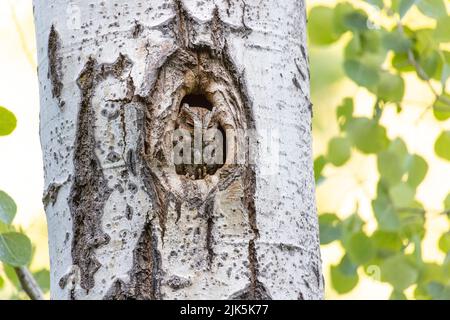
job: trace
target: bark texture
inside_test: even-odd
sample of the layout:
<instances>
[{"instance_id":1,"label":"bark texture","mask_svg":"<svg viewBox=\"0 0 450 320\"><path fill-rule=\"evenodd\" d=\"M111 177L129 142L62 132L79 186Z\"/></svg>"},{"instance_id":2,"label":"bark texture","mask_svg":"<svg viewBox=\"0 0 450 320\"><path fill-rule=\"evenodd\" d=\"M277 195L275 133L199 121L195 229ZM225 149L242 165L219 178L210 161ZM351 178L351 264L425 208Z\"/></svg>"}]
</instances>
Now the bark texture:
<instances>
[{"instance_id":1,"label":"bark texture","mask_svg":"<svg viewBox=\"0 0 450 320\"><path fill-rule=\"evenodd\" d=\"M51 296L56 299L322 299L323 292L312 164L311 137L311 105L309 97L309 76L305 35L306 16L303 0L220 0L90 1L34 0L38 47L41 100L41 139L44 158L46 188L44 199L48 221L51 265ZM186 119L197 119L224 133L224 163L220 165L194 164L176 164L171 157L173 130L190 126Z\"/></svg>"}]
</instances>

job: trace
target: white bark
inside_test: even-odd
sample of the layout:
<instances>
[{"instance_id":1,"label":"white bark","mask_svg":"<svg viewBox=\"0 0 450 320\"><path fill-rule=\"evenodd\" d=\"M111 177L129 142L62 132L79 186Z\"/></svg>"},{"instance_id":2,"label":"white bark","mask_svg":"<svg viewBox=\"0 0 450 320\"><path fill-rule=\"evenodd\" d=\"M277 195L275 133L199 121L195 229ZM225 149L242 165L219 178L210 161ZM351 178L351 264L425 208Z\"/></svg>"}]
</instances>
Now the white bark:
<instances>
[{"instance_id":1,"label":"white bark","mask_svg":"<svg viewBox=\"0 0 450 320\"><path fill-rule=\"evenodd\" d=\"M323 292L312 164L311 135L311 106L309 98L309 72L305 46L306 20L303 0L206 0L100 1L34 0L37 35L41 105L41 140L44 158L46 191L44 197L48 222L51 265L51 294L54 299L115 299L126 298L149 299L261 299L321 299ZM179 176L171 163L162 166L160 155L170 147L164 142L168 130L174 126L182 97L200 88L213 104L222 127L255 129L259 137L254 145L255 163L227 163L215 173L204 179L194 180ZM239 143L229 147L242 154ZM244 135L237 135L236 142L244 142Z\"/></svg>"}]
</instances>

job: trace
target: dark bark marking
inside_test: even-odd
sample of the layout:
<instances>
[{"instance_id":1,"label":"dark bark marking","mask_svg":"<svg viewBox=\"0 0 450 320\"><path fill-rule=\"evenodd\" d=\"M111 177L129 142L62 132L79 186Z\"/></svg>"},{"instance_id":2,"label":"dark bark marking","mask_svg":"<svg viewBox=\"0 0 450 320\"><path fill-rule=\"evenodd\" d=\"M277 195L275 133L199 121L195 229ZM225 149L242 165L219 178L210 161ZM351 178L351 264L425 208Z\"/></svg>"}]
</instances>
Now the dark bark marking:
<instances>
[{"instance_id":1,"label":"dark bark marking","mask_svg":"<svg viewBox=\"0 0 450 320\"><path fill-rule=\"evenodd\" d=\"M136 158L134 150L132 150L130 149L127 153L127 161L126 161L129 172L134 176L136 176Z\"/></svg>"},{"instance_id":2,"label":"dark bark marking","mask_svg":"<svg viewBox=\"0 0 450 320\"><path fill-rule=\"evenodd\" d=\"M242 25L246 31L252 30L246 25L245 20L245 16L247 9L247 3L243 0L242 1L243 4L242 9L242 20L241 18Z\"/></svg>"},{"instance_id":3,"label":"dark bark marking","mask_svg":"<svg viewBox=\"0 0 450 320\"><path fill-rule=\"evenodd\" d=\"M311 117L312 119L314 116L313 104L310 100L308 103L308 110L310 111Z\"/></svg>"},{"instance_id":4,"label":"dark bark marking","mask_svg":"<svg viewBox=\"0 0 450 320\"><path fill-rule=\"evenodd\" d=\"M304 82L306 79L306 77L301 68L296 59L294 59L294 62L298 72L299 72L300 75Z\"/></svg>"},{"instance_id":5,"label":"dark bark marking","mask_svg":"<svg viewBox=\"0 0 450 320\"><path fill-rule=\"evenodd\" d=\"M303 58L306 63L307 61L307 70L308 78L310 81L310 71L309 64L310 66L309 59L309 58L306 52L306 49L304 45L301 45L300 47L302 55Z\"/></svg>"},{"instance_id":6,"label":"dark bark marking","mask_svg":"<svg viewBox=\"0 0 450 320\"><path fill-rule=\"evenodd\" d=\"M127 285L121 280L116 280L107 292L104 297L103 300L133 300L132 296L130 296L126 288Z\"/></svg>"},{"instance_id":7,"label":"dark bark marking","mask_svg":"<svg viewBox=\"0 0 450 320\"><path fill-rule=\"evenodd\" d=\"M104 64L98 65L94 59L90 58L79 76L77 83L81 91L82 98L78 118L74 157L75 175L73 184L70 192L69 205L71 211L73 228L72 251L73 264L80 268L80 286L88 291L94 287L94 275L101 265L95 257L95 250L109 242L110 238L101 228L101 221L104 205L112 191L107 185L107 180L104 175L98 159L95 154L96 142L94 134L94 129L95 114L91 107L91 101L93 93L97 84L110 75L120 77L125 70L131 66L131 62L121 54L114 64Z\"/></svg>"},{"instance_id":8,"label":"dark bark marking","mask_svg":"<svg viewBox=\"0 0 450 320\"><path fill-rule=\"evenodd\" d=\"M232 294L228 299L231 300L272 300L272 298L268 290L264 285L264 284L258 281L257 283L248 285L243 289Z\"/></svg>"},{"instance_id":9,"label":"dark bark marking","mask_svg":"<svg viewBox=\"0 0 450 320\"><path fill-rule=\"evenodd\" d=\"M69 299L71 300L75 300L75 290L76 282L77 268L72 268L69 272L59 279L58 284L61 289L62 289L66 288L69 283L71 287L69 293Z\"/></svg>"},{"instance_id":10,"label":"dark bark marking","mask_svg":"<svg viewBox=\"0 0 450 320\"><path fill-rule=\"evenodd\" d=\"M160 299L159 289L160 283L160 277L159 273L160 267L160 257L157 248L157 241L153 227L152 222L150 221L145 225L133 254L133 266L129 273L131 281L127 284L120 280L116 280L106 294L103 300L151 300Z\"/></svg>"},{"instance_id":11,"label":"dark bark marking","mask_svg":"<svg viewBox=\"0 0 450 320\"><path fill-rule=\"evenodd\" d=\"M51 183L45 192L42 200L43 203L45 208L50 204L54 205L55 204L57 200L58 194L62 185L58 183Z\"/></svg>"},{"instance_id":12,"label":"dark bark marking","mask_svg":"<svg viewBox=\"0 0 450 320\"><path fill-rule=\"evenodd\" d=\"M303 95L304 95L304 93L300 84L295 76L292 79L292 81L295 87L300 90Z\"/></svg>"},{"instance_id":13,"label":"dark bark marking","mask_svg":"<svg viewBox=\"0 0 450 320\"><path fill-rule=\"evenodd\" d=\"M181 47L185 48L189 46L189 33L188 24L186 20L191 18L188 16L183 4L182 0L174 0L174 7L176 15L176 23L177 29L174 33L178 43Z\"/></svg>"},{"instance_id":14,"label":"dark bark marking","mask_svg":"<svg viewBox=\"0 0 450 320\"><path fill-rule=\"evenodd\" d=\"M207 257L209 269L211 269L215 254L214 251L213 247L214 241L213 235L212 233L214 225L214 197L209 197L206 201L204 205L203 214L207 221L206 236L206 249L208 254Z\"/></svg>"},{"instance_id":15,"label":"dark bark marking","mask_svg":"<svg viewBox=\"0 0 450 320\"><path fill-rule=\"evenodd\" d=\"M129 205L127 203L126 210L126 217L128 220L132 220L133 214L133 208Z\"/></svg>"},{"instance_id":16,"label":"dark bark marking","mask_svg":"<svg viewBox=\"0 0 450 320\"><path fill-rule=\"evenodd\" d=\"M133 38L137 38L141 34L143 30L143 26L137 21L135 21L135 25L133 29L132 34Z\"/></svg>"},{"instance_id":17,"label":"dark bark marking","mask_svg":"<svg viewBox=\"0 0 450 320\"><path fill-rule=\"evenodd\" d=\"M159 253L157 250L157 238L155 235L151 221L145 226L133 255L134 265L131 274L133 278L134 286L134 296L138 299L149 299L153 300L159 298L159 287L160 277L159 273L160 265L160 258Z\"/></svg>"},{"instance_id":18,"label":"dark bark marking","mask_svg":"<svg viewBox=\"0 0 450 320\"><path fill-rule=\"evenodd\" d=\"M245 14L247 7L246 3L243 1L242 26L236 26L225 23L220 17L220 12L217 4L213 10L212 20L207 23L211 34L213 45L213 50L221 50L226 42L226 38L224 32L231 32L242 35L245 39L253 30L247 26L245 22ZM173 0L175 13L176 14L175 25L173 32L180 48L185 48L196 49L192 42L191 37L195 35L195 30L200 24L188 14L186 8L184 7L183 0ZM227 11L229 15L229 7Z\"/></svg>"},{"instance_id":19,"label":"dark bark marking","mask_svg":"<svg viewBox=\"0 0 450 320\"><path fill-rule=\"evenodd\" d=\"M180 200L176 200L175 204L175 208L177 215L175 223L176 224L178 223L181 217L182 202Z\"/></svg>"},{"instance_id":20,"label":"dark bark marking","mask_svg":"<svg viewBox=\"0 0 450 320\"><path fill-rule=\"evenodd\" d=\"M51 82L52 88L52 95L58 102L59 107L62 108L65 103L61 98L61 93L63 88L63 84L62 80L63 76L62 71L62 58L59 52L61 45L60 41L60 37L54 25L52 25L50 31L48 41L48 52L47 50L49 68L48 72L48 76Z\"/></svg>"},{"instance_id":21,"label":"dark bark marking","mask_svg":"<svg viewBox=\"0 0 450 320\"><path fill-rule=\"evenodd\" d=\"M167 284L171 289L176 291L177 290L183 289L192 285L192 282L188 279L174 275L175 276L171 276L166 282L166 286Z\"/></svg>"}]
</instances>

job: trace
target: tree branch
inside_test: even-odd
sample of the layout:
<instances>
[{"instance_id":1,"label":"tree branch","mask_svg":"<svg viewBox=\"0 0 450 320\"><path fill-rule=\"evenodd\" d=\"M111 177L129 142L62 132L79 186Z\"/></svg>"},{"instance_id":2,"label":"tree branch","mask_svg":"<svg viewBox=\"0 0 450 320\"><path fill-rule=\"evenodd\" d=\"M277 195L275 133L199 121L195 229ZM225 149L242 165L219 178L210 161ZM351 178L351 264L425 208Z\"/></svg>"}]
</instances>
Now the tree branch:
<instances>
[{"instance_id":1,"label":"tree branch","mask_svg":"<svg viewBox=\"0 0 450 320\"><path fill-rule=\"evenodd\" d=\"M30 272L26 267L16 267L14 268L16 275L17 275L23 289L27 294L31 300L44 300L44 295L42 291L34 278Z\"/></svg>"}]
</instances>

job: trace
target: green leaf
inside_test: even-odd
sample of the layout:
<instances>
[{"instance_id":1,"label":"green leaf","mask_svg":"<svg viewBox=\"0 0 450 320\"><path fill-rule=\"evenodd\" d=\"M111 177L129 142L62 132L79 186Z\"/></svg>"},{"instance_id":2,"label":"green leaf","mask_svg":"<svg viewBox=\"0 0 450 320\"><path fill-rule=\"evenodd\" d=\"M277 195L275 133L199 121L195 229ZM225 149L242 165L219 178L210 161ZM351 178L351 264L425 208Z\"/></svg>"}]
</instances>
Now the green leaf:
<instances>
[{"instance_id":1,"label":"green leaf","mask_svg":"<svg viewBox=\"0 0 450 320\"><path fill-rule=\"evenodd\" d=\"M378 98L386 102L401 102L404 96L405 86L404 81L402 77L396 74L392 74L388 72L382 72L380 75L380 81L378 85L377 92Z\"/></svg>"},{"instance_id":2,"label":"green leaf","mask_svg":"<svg viewBox=\"0 0 450 320\"><path fill-rule=\"evenodd\" d=\"M441 282L446 282L448 278L449 277L445 274L445 270L443 265L440 265L436 263L424 263L421 268L420 281L421 282L425 283L434 281Z\"/></svg>"},{"instance_id":3,"label":"green leaf","mask_svg":"<svg viewBox=\"0 0 450 320\"><path fill-rule=\"evenodd\" d=\"M339 218L334 214L327 213L329 214L322 214L319 216L320 242L323 246L324 245L328 244L340 238L342 233L341 222Z\"/></svg>"},{"instance_id":4,"label":"green leaf","mask_svg":"<svg viewBox=\"0 0 450 320\"><path fill-rule=\"evenodd\" d=\"M362 228L364 224L364 222L361 218L357 213L353 213L353 214L349 216L345 219L342 222L342 235L341 240L344 247L348 247L351 238L354 233L362 232Z\"/></svg>"},{"instance_id":5,"label":"green leaf","mask_svg":"<svg viewBox=\"0 0 450 320\"><path fill-rule=\"evenodd\" d=\"M348 130L349 136L353 143L356 148L362 152L367 154L380 152L388 146L389 140L386 133L386 129L378 124L375 120L366 118L355 118L351 120L348 126Z\"/></svg>"},{"instance_id":6,"label":"green leaf","mask_svg":"<svg viewBox=\"0 0 450 320\"><path fill-rule=\"evenodd\" d=\"M417 7L423 14L428 16L432 18L439 18L447 15L446 5L445 4L443 0L419 0L416 5Z\"/></svg>"},{"instance_id":7,"label":"green leaf","mask_svg":"<svg viewBox=\"0 0 450 320\"><path fill-rule=\"evenodd\" d=\"M0 190L0 222L2 222L8 225L12 222L15 216L17 211L17 207L13 199L6 193Z\"/></svg>"},{"instance_id":8,"label":"green leaf","mask_svg":"<svg viewBox=\"0 0 450 320\"><path fill-rule=\"evenodd\" d=\"M373 89L378 83L380 79L379 70L378 66L373 66L362 62L358 60L346 60L344 63L344 70L350 79L351 79L357 84L361 86L365 87L369 89Z\"/></svg>"},{"instance_id":9,"label":"green leaf","mask_svg":"<svg viewBox=\"0 0 450 320\"><path fill-rule=\"evenodd\" d=\"M357 32L368 30L368 19L367 15L364 11L360 10L356 10L346 14L343 18L343 24L350 30Z\"/></svg>"},{"instance_id":10,"label":"green leaf","mask_svg":"<svg viewBox=\"0 0 450 320\"><path fill-rule=\"evenodd\" d=\"M378 170L381 176L381 179L391 185L393 185L401 181L403 175L405 171L402 164L402 159L398 157L399 156L389 149L378 154L377 162Z\"/></svg>"},{"instance_id":11,"label":"green leaf","mask_svg":"<svg viewBox=\"0 0 450 320\"><path fill-rule=\"evenodd\" d=\"M328 45L338 40L340 36L335 32L334 25L334 11L332 8L323 6L316 6L311 9L309 13L308 24L308 33L310 42L315 45Z\"/></svg>"},{"instance_id":12,"label":"green leaf","mask_svg":"<svg viewBox=\"0 0 450 320\"><path fill-rule=\"evenodd\" d=\"M314 162L314 171L315 181L317 184L321 180L323 179L322 172L327 162L324 156L320 156L316 158Z\"/></svg>"},{"instance_id":13,"label":"green leaf","mask_svg":"<svg viewBox=\"0 0 450 320\"><path fill-rule=\"evenodd\" d=\"M425 284L420 282L419 282L417 286L414 291L414 298L418 300L431 300L431 296L429 294Z\"/></svg>"},{"instance_id":14,"label":"green leaf","mask_svg":"<svg viewBox=\"0 0 450 320\"><path fill-rule=\"evenodd\" d=\"M379 250L384 252L395 253L399 252L403 246L402 241L398 233L389 231L376 230L372 236L372 240L375 247Z\"/></svg>"},{"instance_id":15,"label":"green leaf","mask_svg":"<svg viewBox=\"0 0 450 320\"><path fill-rule=\"evenodd\" d=\"M450 42L450 34L449 30L450 22L450 16L443 16L438 19L437 22L436 28L434 32L434 36L437 41L442 42Z\"/></svg>"},{"instance_id":16,"label":"green leaf","mask_svg":"<svg viewBox=\"0 0 450 320\"><path fill-rule=\"evenodd\" d=\"M378 71L380 68L381 64L385 61L387 52L382 45L382 40L380 31L369 30L362 33L354 33L352 38L349 42L345 48L344 55L346 60L353 60L357 61L364 62L365 65L370 66Z\"/></svg>"},{"instance_id":17,"label":"green leaf","mask_svg":"<svg viewBox=\"0 0 450 320\"><path fill-rule=\"evenodd\" d=\"M393 185L399 182L407 171L408 165L409 154L406 145L402 139L397 138L391 141L387 150L383 151L378 154L378 169L380 173L382 182L389 185Z\"/></svg>"},{"instance_id":18,"label":"green leaf","mask_svg":"<svg viewBox=\"0 0 450 320\"><path fill-rule=\"evenodd\" d=\"M399 161L404 161L405 158L409 155L407 147L404 141L400 138L397 138L392 141L391 142L388 149L389 151L394 153L398 158Z\"/></svg>"},{"instance_id":19,"label":"green leaf","mask_svg":"<svg viewBox=\"0 0 450 320\"><path fill-rule=\"evenodd\" d=\"M1 290L4 286L4 280L0 275L0 288Z\"/></svg>"},{"instance_id":20,"label":"green leaf","mask_svg":"<svg viewBox=\"0 0 450 320\"><path fill-rule=\"evenodd\" d=\"M409 208L397 208L397 215L399 216L401 227L401 236L410 239L415 239L424 237L425 227L425 220L423 207L415 201L412 201Z\"/></svg>"},{"instance_id":21,"label":"green leaf","mask_svg":"<svg viewBox=\"0 0 450 320\"><path fill-rule=\"evenodd\" d=\"M7 277L7 278L15 287L20 288L20 282L14 269L14 267L6 263L5 263L1 266L3 266L4 272Z\"/></svg>"},{"instance_id":22,"label":"green leaf","mask_svg":"<svg viewBox=\"0 0 450 320\"><path fill-rule=\"evenodd\" d=\"M450 300L450 285L445 285L440 283L434 282L428 283L427 290L433 300Z\"/></svg>"},{"instance_id":23,"label":"green leaf","mask_svg":"<svg viewBox=\"0 0 450 320\"><path fill-rule=\"evenodd\" d=\"M445 88L446 83L448 78L450 78L450 52L448 51L442 51L443 59L443 63L441 79L440 80L443 87ZM450 105L450 103L447 102L447 105Z\"/></svg>"},{"instance_id":24,"label":"green leaf","mask_svg":"<svg viewBox=\"0 0 450 320\"><path fill-rule=\"evenodd\" d=\"M412 37L415 39L414 46L416 57L417 60L429 54L439 48L439 44L434 37L435 35L435 30L431 28L425 28L421 29L415 30Z\"/></svg>"},{"instance_id":25,"label":"green leaf","mask_svg":"<svg viewBox=\"0 0 450 320\"><path fill-rule=\"evenodd\" d=\"M430 53L425 53L419 57L418 62L425 73L429 78L431 78L435 79L439 81L440 80L443 63L442 59L438 51L433 49Z\"/></svg>"},{"instance_id":26,"label":"green leaf","mask_svg":"<svg viewBox=\"0 0 450 320\"><path fill-rule=\"evenodd\" d=\"M408 169L408 177L407 182L411 187L416 188L420 185L420 184L425 178L428 171L428 165L424 158L418 155L412 155L408 157L407 165Z\"/></svg>"},{"instance_id":27,"label":"green leaf","mask_svg":"<svg viewBox=\"0 0 450 320\"><path fill-rule=\"evenodd\" d=\"M389 298L391 300L407 300L407 298L403 292L400 292L394 289L391 294Z\"/></svg>"},{"instance_id":28,"label":"green leaf","mask_svg":"<svg viewBox=\"0 0 450 320\"><path fill-rule=\"evenodd\" d=\"M330 267L331 281L333 287L339 294L343 294L351 291L357 284L359 280L359 277L357 273L357 267L349 260L347 255L344 255L339 265L335 266L331 265Z\"/></svg>"},{"instance_id":29,"label":"green leaf","mask_svg":"<svg viewBox=\"0 0 450 320\"><path fill-rule=\"evenodd\" d=\"M384 7L384 3L383 0L366 0L364 1L375 6L380 9L382 9Z\"/></svg>"},{"instance_id":30,"label":"green leaf","mask_svg":"<svg viewBox=\"0 0 450 320\"><path fill-rule=\"evenodd\" d=\"M436 99L433 105L433 113L436 119L440 121L444 121L450 118L450 95L446 93Z\"/></svg>"},{"instance_id":31,"label":"green leaf","mask_svg":"<svg viewBox=\"0 0 450 320\"><path fill-rule=\"evenodd\" d=\"M344 137L335 137L330 140L328 146L327 160L335 166L341 166L345 164L349 159L351 155L351 143L348 138Z\"/></svg>"},{"instance_id":32,"label":"green leaf","mask_svg":"<svg viewBox=\"0 0 450 320\"><path fill-rule=\"evenodd\" d=\"M50 289L50 275L49 270L45 269L42 269L38 271L33 273L33 276L35 279L40 288L45 292L48 292Z\"/></svg>"},{"instance_id":33,"label":"green leaf","mask_svg":"<svg viewBox=\"0 0 450 320\"><path fill-rule=\"evenodd\" d=\"M341 130L345 128L347 123L350 121L353 115L354 107L353 99L346 97L348 98L344 98L340 106L337 107L336 114L337 120L339 124Z\"/></svg>"},{"instance_id":34,"label":"green leaf","mask_svg":"<svg viewBox=\"0 0 450 320\"><path fill-rule=\"evenodd\" d=\"M334 9L334 14L333 18L334 24L334 29L338 34L342 34L349 30L348 26L345 23L345 16L353 12L354 12L355 8L349 3L348 2L344 2L342 3L338 3Z\"/></svg>"},{"instance_id":35,"label":"green leaf","mask_svg":"<svg viewBox=\"0 0 450 320\"><path fill-rule=\"evenodd\" d=\"M414 199L415 193L414 189L409 185L405 183L401 182L391 188L389 192L391 198L395 207L400 208L402 208L409 207L412 203Z\"/></svg>"},{"instance_id":36,"label":"green leaf","mask_svg":"<svg viewBox=\"0 0 450 320\"><path fill-rule=\"evenodd\" d=\"M375 249L371 239L363 232L360 232L353 234L349 240L347 248L347 252L352 261L356 264L361 265L366 263L374 257L375 253Z\"/></svg>"},{"instance_id":37,"label":"green leaf","mask_svg":"<svg viewBox=\"0 0 450 320\"><path fill-rule=\"evenodd\" d=\"M397 53L404 53L408 51L411 47L412 42L411 41L411 40L404 36L398 29L395 29L390 32L384 32L382 38L382 42L384 46L387 50L391 50Z\"/></svg>"},{"instance_id":38,"label":"green leaf","mask_svg":"<svg viewBox=\"0 0 450 320\"><path fill-rule=\"evenodd\" d=\"M10 232L8 231L13 231L13 227L11 225L7 224L3 223L5 222L0 221L0 234L3 233Z\"/></svg>"},{"instance_id":39,"label":"green leaf","mask_svg":"<svg viewBox=\"0 0 450 320\"><path fill-rule=\"evenodd\" d=\"M406 14L414 4L415 4L420 0L400 0L398 6L397 12L398 12L401 18L405 16Z\"/></svg>"},{"instance_id":40,"label":"green leaf","mask_svg":"<svg viewBox=\"0 0 450 320\"><path fill-rule=\"evenodd\" d=\"M446 160L450 161L450 130L446 130L448 131L443 131L436 140L434 148L436 155Z\"/></svg>"},{"instance_id":41,"label":"green leaf","mask_svg":"<svg viewBox=\"0 0 450 320\"><path fill-rule=\"evenodd\" d=\"M344 52L344 56L346 60L352 59L357 60L361 58L363 54L367 51L365 47L364 46L365 42L362 35L358 33L354 33L356 34L353 34L351 39L346 46Z\"/></svg>"},{"instance_id":42,"label":"green leaf","mask_svg":"<svg viewBox=\"0 0 450 320\"><path fill-rule=\"evenodd\" d=\"M12 112L5 108L1 106L0 107L0 136L3 136L8 135L13 132L16 127L17 121L16 117L15 116Z\"/></svg>"},{"instance_id":43,"label":"green leaf","mask_svg":"<svg viewBox=\"0 0 450 320\"><path fill-rule=\"evenodd\" d=\"M446 197L444 201L444 210L446 210L450 209L450 192Z\"/></svg>"},{"instance_id":44,"label":"green leaf","mask_svg":"<svg viewBox=\"0 0 450 320\"><path fill-rule=\"evenodd\" d=\"M402 291L409 287L417 281L419 274L418 270L414 268L405 256L401 254L387 258L381 265L381 281L390 283L397 291Z\"/></svg>"},{"instance_id":45,"label":"green leaf","mask_svg":"<svg viewBox=\"0 0 450 320\"><path fill-rule=\"evenodd\" d=\"M440 237L439 242L439 246L440 250L442 250L446 254L450 252L450 231L445 233Z\"/></svg>"},{"instance_id":46,"label":"green leaf","mask_svg":"<svg viewBox=\"0 0 450 320\"><path fill-rule=\"evenodd\" d=\"M397 70L401 72L408 72L415 71L415 67L409 61L407 53L395 53L392 59L392 66Z\"/></svg>"},{"instance_id":47,"label":"green leaf","mask_svg":"<svg viewBox=\"0 0 450 320\"><path fill-rule=\"evenodd\" d=\"M372 207L380 230L391 231L396 231L400 229L400 223L399 218L396 213L393 205L389 198L385 196L378 195L376 199L372 201Z\"/></svg>"},{"instance_id":48,"label":"green leaf","mask_svg":"<svg viewBox=\"0 0 450 320\"><path fill-rule=\"evenodd\" d=\"M30 262L31 258L32 248L31 243L28 237L20 233L12 232L0 234L0 261L7 263L13 266L22 266L26 265Z\"/></svg>"}]
</instances>

